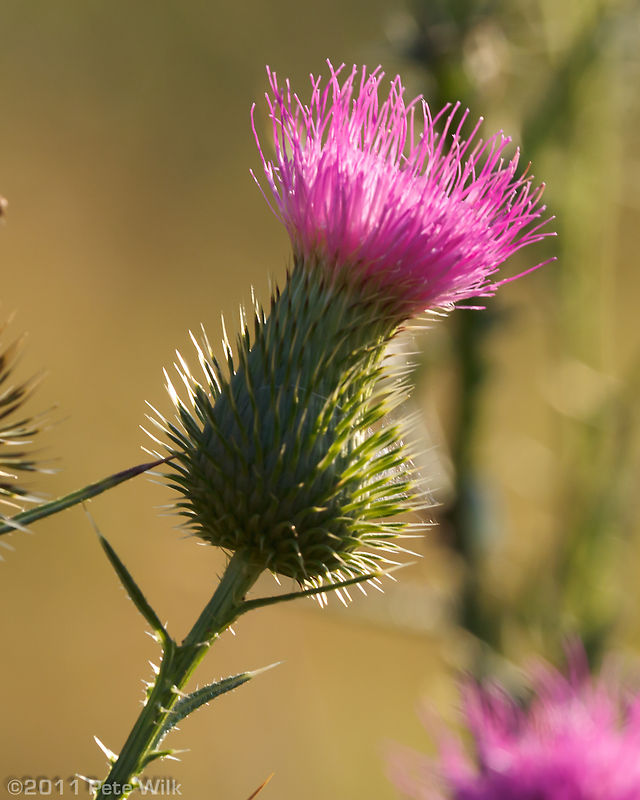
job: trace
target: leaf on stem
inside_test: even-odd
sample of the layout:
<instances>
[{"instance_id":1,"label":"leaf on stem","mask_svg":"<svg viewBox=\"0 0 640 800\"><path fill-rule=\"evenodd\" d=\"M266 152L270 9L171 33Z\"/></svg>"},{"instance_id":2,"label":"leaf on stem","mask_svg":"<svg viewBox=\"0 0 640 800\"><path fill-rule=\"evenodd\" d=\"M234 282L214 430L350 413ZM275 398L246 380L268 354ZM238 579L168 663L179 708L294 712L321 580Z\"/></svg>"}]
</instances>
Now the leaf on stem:
<instances>
[{"instance_id":1,"label":"leaf on stem","mask_svg":"<svg viewBox=\"0 0 640 800\"><path fill-rule=\"evenodd\" d=\"M406 562L384 570L376 571L345 580L317 586L294 592L245 601L240 608L239 615L255 609L304 597L324 594L366 582L376 581L383 577L389 576L398 570L411 565L416 562Z\"/></svg>"},{"instance_id":2,"label":"leaf on stem","mask_svg":"<svg viewBox=\"0 0 640 800\"><path fill-rule=\"evenodd\" d=\"M88 514L98 537L101 545L127 593L134 604L151 627L158 635L165 648L170 644L171 638L159 618L126 568L110 544L100 532L92 518Z\"/></svg>"},{"instance_id":3,"label":"leaf on stem","mask_svg":"<svg viewBox=\"0 0 640 800\"><path fill-rule=\"evenodd\" d=\"M279 661L266 667L257 670L241 673L202 687L189 694L182 697L171 710L156 740L156 746L172 728L194 711L219 696L234 689L258 675L278 665Z\"/></svg>"},{"instance_id":4,"label":"leaf on stem","mask_svg":"<svg viewBox=\"0 0 640 800\"><path fill-rule=\"evenodd\" d=\"M121 471L69 494L20 513L10 518L3 518L0 522L0 534L7 533L19 529L23 529L30 523L55 514L94 497L120 484L171 460L175 456L171 456L142 464Z\"/></svg>"}]
</instances>

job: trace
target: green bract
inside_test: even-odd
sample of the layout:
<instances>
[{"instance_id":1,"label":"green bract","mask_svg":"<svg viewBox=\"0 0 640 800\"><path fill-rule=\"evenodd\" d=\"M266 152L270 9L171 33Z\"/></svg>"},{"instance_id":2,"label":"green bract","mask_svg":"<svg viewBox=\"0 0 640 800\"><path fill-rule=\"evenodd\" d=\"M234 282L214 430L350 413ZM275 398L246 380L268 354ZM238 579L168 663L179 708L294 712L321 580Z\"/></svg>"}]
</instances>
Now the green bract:
<instances>
[{"instance_id":1,"label":"green bract","mask_svg":"<svg viewBox=\"0 0 640 800\"><path fill-rule=\"evenodd\" d=\"M359 574L378 569L387 552L401 549L392 540L406 523L391 519L405 509L412 482L398 428L382 424L384 415L398 399L398 385L382 390L379 384L386 346L397 330L398 317L373 291L341 283L319 266L297 263L282 292L274 293L269 317L257 306L252 335L246 323L234 351L226 340L227 368L220 367L205 336L197 351L206 380L202 384L193 377L182 358L178 370L189 392L190 403L183 402L169 381L169 389L178 411L179 425L160 418L175 457L169 482L185 497L177 504L198 536L228 551L242 551L252 564L303 582L331 581L331 575Z\"/></svg>"}]
</instances>

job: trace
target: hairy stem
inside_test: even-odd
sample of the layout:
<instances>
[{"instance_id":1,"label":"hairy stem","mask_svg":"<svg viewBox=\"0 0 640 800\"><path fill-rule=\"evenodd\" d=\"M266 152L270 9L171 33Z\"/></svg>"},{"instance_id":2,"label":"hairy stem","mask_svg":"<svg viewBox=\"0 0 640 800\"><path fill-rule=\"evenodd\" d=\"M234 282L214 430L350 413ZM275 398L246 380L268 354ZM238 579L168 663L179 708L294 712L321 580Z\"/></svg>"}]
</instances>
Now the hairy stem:
<instances>
[{"instance_id":1,"label":"hairy stem","mask_svg":"<svg viewBox=\"0 0 640 800\"><path fill-rule=\"evenodd\" d=\"M249 562L242 551L237 551L231 559L215 592L180 646L171 640L165 645L162 663L152 690L145 704L108 776L98 789L96 800L125 798L135 787L135 780L148 763L161 756L161 752L156 749L160 743L165 722L188 680L216 638L242 613L244 596L254 584L262 570Z\"/></svg>"}]
</instances>

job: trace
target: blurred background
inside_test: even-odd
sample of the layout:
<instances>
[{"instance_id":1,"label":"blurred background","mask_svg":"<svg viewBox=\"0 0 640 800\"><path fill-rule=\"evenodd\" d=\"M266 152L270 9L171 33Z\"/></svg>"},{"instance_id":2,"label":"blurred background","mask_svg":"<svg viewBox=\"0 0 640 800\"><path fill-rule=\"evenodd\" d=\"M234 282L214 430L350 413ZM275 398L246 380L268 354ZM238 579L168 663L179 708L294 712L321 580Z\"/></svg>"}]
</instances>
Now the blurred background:
<instances>
[{"instance_id":1,"label":"blurred background","mask_svg":"<svg viewBox=\"0 0 640 800\"><path fill-rule=\"evenodd\" d=\"M252 284L263 301L269 297L269 277L281 280L289 261L288 241L248 175L259 165L249 125L249 106L264 95L266 62L305 93L310 72L322 72L325 61L382 65L390 76L400 71L411 96L422 91L434 107L457 98L486 119L486 132L503 127L548 186L546 198L558 237L505 267L508 275L554 253L559 261L502 289L483 312L462 311L401 341L415 363L415 401L423 411L424 484L440 505L429 518L439 522L416 547L424 557L378 597L360 598L346 611L334 599L325 611L305 601L251 614L226 635L198 671L200 683L277 661L282 665L187 720L171 744L189 750L181 761L149 771L176 777L187 800L209 797L243 800L272 772L276 774L261 796L266 798L396 797L384 774L383 753L391 740L428 750L429 740L413 711L421 697L447 720L456 720L460 671L498 672L517 683L517 667L534 655L559 660L565 635L579 634L596 665L606 650L634 660L640 643L639 437L636 407L640 376L637 257L640 203L639 4L630 0L353 0L303 4L289 0L229 4L201 2L0 0L0 191L10 202L0 237L2 317L18 312L4 340L28 330L30 344L19 368L24 377L43 368L49 373L29 408L35 412L55 405L55 425L37 440L57 474L32 477L30 486L53 497L143 460L145 399L167 411L161 369L172 363L176 346L191 357L187 331L203 322L217 340L221 310L232 329ZM105 763L92 735L117 752L135 718L157 649L111 571L82 509L34 525L34 535L15 533L0 569L3 721L0 727L0 797L6 776L105 776ZM92 502L91 512L176 637L186 631L212 591L225 560L211 548L199 547L155 508L171 499L169 491L141 477Z\"/></svg>"}]
</instances>

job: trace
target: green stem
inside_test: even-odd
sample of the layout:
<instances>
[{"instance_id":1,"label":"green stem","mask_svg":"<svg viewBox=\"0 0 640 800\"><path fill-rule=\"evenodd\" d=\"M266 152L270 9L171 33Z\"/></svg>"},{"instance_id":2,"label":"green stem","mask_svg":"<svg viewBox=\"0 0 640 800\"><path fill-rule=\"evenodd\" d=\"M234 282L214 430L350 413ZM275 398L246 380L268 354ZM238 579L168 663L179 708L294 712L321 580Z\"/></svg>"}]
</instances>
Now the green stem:
<instances>
[{"instance_id":1,"label":"green stem","mask_svg":"<svg viewBox=\"0 0 640 800\"><path fill-rule=\"evenodd\" d=\"M36 521L52 515L90 499L134 477L169 461L173 456L135 466L117 473L62 497L20 513L0 523L0 534L11 532L24 527Z\"/></svg>"},{"instance_id":2,"label":"green stem","mask_svg":"<svg viewBox=\"0 0 640 800\"><path fill-rule=\"evenodd\" d=\"M171 640L166 646L160 670L151 693L109 774L98 790L95 800L116 800L127 796L135 784L135 779L149 762L160 755L156 749L162 737L162 729L172 708L178 700L184 686L214 641L243 611L244 596L254 584L261 571L249 562L241 550L233 555L215 592L180 646Z\"/></svg>"}]
</instances>

